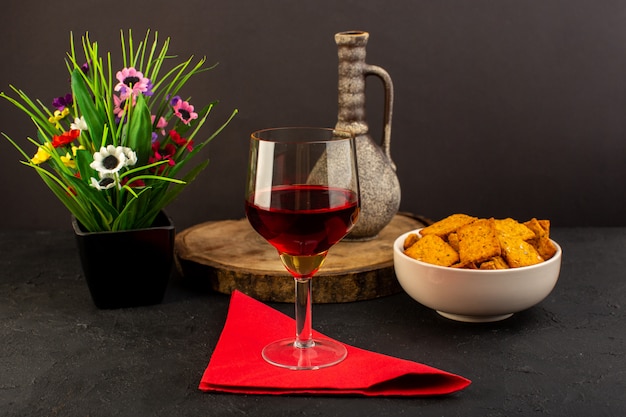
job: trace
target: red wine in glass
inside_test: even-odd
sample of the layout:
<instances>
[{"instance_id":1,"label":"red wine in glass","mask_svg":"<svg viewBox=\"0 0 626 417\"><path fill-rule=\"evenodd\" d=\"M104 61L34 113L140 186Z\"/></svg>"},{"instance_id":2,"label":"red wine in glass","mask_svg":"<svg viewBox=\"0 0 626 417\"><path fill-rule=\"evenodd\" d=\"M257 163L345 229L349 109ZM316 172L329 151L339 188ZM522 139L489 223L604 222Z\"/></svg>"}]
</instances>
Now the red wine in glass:
<instances>
[{"instance_id":1,"label":"red wine in glass","mask_svg":"<svg viewBox=\"0 0 626 417\"><path fill-rule=\"evenodd\" d=\"M325 253L335 244L345 237L354 224L358 215L358 195L351 190L318 185L292 185L274 187L269 191L256 192L271 194L271 196L261 196L260 201L270 200L270 207L260 207L254 204L255 195L246 201L246 214L252 227L281 253L290 256L312 256ZM300 276L302 271L289 271Z\"/></svg>"},{"instance_id":2,"label":"red wine in glass","mask_svg":"<svg viewBox=\"0 0 626 417\"><path fill-rule=\"evenodd\" d=\"M296 370L321 368L337 364L346 357L347 351L344 345L333 340L312 338L311 315L311 283L313 277L321 267L330 249L347 235L357 221L360 207L355 145L353 134L332 129L316 128L277 128L258 131L251 134L248 174L246 189L245 208L247 217L253 229L277 249L281 261L294 278L295 288L296 336L269 343L262 351L263 358L271 364Z\"/></svg>"}]
</instances>

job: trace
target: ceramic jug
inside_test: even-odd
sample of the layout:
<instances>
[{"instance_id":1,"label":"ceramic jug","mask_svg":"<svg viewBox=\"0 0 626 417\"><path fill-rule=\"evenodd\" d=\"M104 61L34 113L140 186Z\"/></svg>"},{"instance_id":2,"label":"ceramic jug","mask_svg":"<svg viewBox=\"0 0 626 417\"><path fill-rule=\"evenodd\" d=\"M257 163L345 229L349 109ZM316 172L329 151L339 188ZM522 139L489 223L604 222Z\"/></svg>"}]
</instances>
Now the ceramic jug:
<instances>
[{"instance_id":1,"label":"ceramic jug","mask_svg":"<svg viewBox=\"0 0 626 417\"><path fill-rule=\"evenodd\" d=\"M351 131L355 136L361 198L361 212L358 222L348 236L347 240L362 240L373 239L393 218L399 209L401 193L395 165L391 157L390 149L393 102L393 86L391 78L384 69L366 63L366 49L369 33L361 31L348 31L334 34L338 50L338 113L336 129ZM371 75L378 77L383 83L385 95L384 118L384 126L382 138L378 143L374 141L369 132L366 114L366 78Z\"/></svg>"}]
</instances>

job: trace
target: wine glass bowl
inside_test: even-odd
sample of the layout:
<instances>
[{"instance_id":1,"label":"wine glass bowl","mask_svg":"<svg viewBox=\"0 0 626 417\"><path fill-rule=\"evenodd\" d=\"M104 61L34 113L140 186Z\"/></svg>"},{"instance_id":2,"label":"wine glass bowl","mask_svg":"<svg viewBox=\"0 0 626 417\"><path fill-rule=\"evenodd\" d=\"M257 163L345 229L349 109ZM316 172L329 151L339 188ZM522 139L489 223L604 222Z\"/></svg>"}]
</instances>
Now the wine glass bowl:
<instances>
[{"instance_id":1,"label":"wine glass bowl","mask_svg":"<svg viewBox=\"0 0 626 417\"><path fill-rule=\"evenodd\" d=\"M276 249L283 264L295 279L295 309L296 329L295 336L274 342L265 347L262 354L266 361L275 365L292 369L316 369L337 364L346 357L347 352L343 344L327 339L312 339L311 298L312 278L323 265L330 248L348 234L357 221L360 207L357 167L354 138L351 133L328 128L287 127L266 129L251 133L248 174L246 186L245 203L246 215L252 227Z\"/></svg>"}]
</instances>

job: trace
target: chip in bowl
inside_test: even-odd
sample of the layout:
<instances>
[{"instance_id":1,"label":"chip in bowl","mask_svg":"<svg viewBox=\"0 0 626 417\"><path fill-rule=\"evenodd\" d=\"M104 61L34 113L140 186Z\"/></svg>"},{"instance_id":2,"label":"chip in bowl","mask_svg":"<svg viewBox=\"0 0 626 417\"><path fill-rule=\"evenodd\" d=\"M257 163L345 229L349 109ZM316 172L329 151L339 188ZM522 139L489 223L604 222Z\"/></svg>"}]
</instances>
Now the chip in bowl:
<instances>
[{"instance_id":1,"label":"chip in bowl","mask_svg":"<svg viewBox=\"0 0 626 417\"><path fill-rule=\"evenodd\" d=\"M522 223L511 218L500 219L476 217L458 212L421 229L419 235L412 233L403 241L405 254L415 259L436 265L470 269L497 269L516 268L533 265L550 259L557 251L550 238L550 220L539 220L535 218Z\"/></svg>"}]
</instances>

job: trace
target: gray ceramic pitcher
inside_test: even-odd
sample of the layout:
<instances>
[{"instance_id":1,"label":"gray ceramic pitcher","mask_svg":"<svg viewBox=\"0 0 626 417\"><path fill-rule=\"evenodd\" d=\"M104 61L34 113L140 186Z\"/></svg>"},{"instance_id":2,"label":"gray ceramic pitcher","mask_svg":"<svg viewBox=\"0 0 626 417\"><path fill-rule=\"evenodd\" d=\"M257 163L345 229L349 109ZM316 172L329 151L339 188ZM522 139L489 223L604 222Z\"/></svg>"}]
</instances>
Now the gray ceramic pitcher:
<instances>
[{"instance_id":1,"label":"gray ceramic pitcher","mask_svg":"<svg viewBox=\"0 0 626 417\"><path fill-rule=\"evenodd\" d=\"M358 222L347 238L353 240L365 240L375 238L378 234L393 218L399 209L401 193L395 165L391 159L390 148L393 101L393 86L391 78L385 69L365 63L367 45L369 33L361 31L348 31L335 34L335 40L338 47L338 115L336 129L350 131L355 135L361 197L361 212ZM369 132L366 114L366 76L374 75L382 80L385 92L384 121L383 139L378 144L373 140Z\"/></svg>"}]
</instances>

